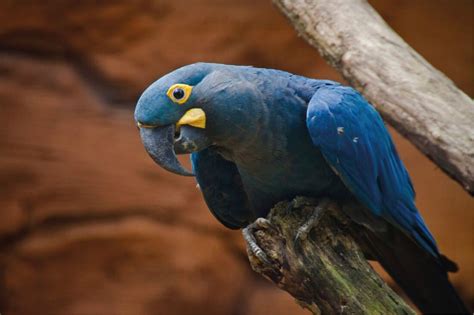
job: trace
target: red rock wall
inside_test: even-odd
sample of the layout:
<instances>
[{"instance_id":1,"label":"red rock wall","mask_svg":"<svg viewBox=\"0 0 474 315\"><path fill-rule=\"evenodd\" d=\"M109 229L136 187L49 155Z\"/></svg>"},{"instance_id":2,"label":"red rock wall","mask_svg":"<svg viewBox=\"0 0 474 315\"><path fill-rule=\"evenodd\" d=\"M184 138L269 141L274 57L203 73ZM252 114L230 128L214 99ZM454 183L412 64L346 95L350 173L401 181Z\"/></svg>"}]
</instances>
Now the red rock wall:
<instances>
[{"instance_id":1,"label":"red rock wall","mask_svg":"<svg viewBox=\"0 0 474 315\"><path fill-rule=\"evenodd\" d=\"M298 38L289 24L268 1L227 1L223 0L191 1L12 1L0 1L0 314L57 314L66 315L105 314L305 314L291 298L254 274L248 266L240 233L222 228L207 210L193 180L168 174L155 166L144 151L133 123L131 110L140 92L154 79L181 65L198 61L209 61L279 68L309 76L340 80L339 75L326 65L315 51ZM472 1L379 1L370 1L394 28L416 49L469 94L473 96L472 19ZM473 218L474 200L405 141L395 134L401 154L413 177L418 194L418 204L444 252L460 263L461 271L452 278L469 300L474 296Z\"/></svg>"}]
</instances>

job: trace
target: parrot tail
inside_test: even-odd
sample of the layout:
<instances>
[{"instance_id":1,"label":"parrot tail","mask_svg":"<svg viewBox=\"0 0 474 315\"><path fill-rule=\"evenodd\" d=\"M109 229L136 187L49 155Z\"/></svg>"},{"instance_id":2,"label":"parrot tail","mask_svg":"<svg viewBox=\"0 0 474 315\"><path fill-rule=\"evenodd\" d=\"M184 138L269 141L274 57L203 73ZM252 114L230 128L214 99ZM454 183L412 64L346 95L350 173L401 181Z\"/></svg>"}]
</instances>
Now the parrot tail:
<instances>
[{"instance_id":1,"label":"parrot tail","mask_svg":"<svg viewBox=\"0 0 474 315\"><path fill-rule=\"evenodd\" d=\"M404 291L423 314L470 314L470 312L461 299L452 285L449 281L447 271L457 271L457 267L455 263L442 255L437 258L423 249L410 238L396 228L392 226L388 230L382 233L377 233L369 231L358 236L364 238L363 242L369 248L371 256L378 261Z\"/></svg>"}]
</instances>

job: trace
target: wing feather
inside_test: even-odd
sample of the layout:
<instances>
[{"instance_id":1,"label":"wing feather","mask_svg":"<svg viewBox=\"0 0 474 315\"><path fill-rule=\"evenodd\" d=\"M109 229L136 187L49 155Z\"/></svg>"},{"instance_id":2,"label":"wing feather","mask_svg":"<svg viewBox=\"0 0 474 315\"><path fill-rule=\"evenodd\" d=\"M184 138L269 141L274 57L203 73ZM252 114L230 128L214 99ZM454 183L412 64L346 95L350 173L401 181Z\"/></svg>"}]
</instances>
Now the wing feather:
<instances>
[{"instance_id":1,"label":"wing feather","mask_svg":"<svg viewBox=\"0 0 474 315\"><path fill-rule=\"evenodd\" d=\"M392 140L379 114L359 93L350 87L338 86L324 86L317 91L309 102L307 117L307 127L313 142L321 151L327 161L358 200L374 214L382 217L399 228L411 237L426 250L437 256L439 255L434 239L424 223L414 203L415 193L407 171L399 157Z\"/></svg>"},{"instance_id":2,"label":"wing feather","mask_svg":"<svg viewBox=\"0 0 474 315\"><path fill-rule=\"evenodd\" d=\"M226 160L211 147L191 155L191 160L198 184L206 202L212 214L225 226L232 229L236 229L244 227L254 220L254 215L250 209L247 196L243 188L239 171L234 163Z\"/></svg>"}]
</instances>

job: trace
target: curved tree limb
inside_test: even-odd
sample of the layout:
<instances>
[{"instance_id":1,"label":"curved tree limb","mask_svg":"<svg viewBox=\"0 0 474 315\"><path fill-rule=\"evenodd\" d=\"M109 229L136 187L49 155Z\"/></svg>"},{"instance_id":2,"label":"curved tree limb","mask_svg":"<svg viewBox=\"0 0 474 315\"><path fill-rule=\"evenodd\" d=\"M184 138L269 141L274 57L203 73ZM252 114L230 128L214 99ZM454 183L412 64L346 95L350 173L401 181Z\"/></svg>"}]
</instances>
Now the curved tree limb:
<instances>
[{"instance_id":1,"label":"curved tree limb","mask_svg":"<svg viewBox=\"0 0 474 315\"><path fill-rule=\"evenodd\" d=\"M308 309L314 314L416 314L398 295L392 291L367 262L361 250L352 237L353 233L350 222L336 203L328 200L317 201L307 198L298 197L291 202L281 202L272 209L267 219L261 218L243 230L244 237L247 243L247 251L252 268L291 294L304 307Z\"/></svg>"},{"instance_id":2,"label":"curved tree limb","mask_svg":"<svg viewBox=\"0 0 474 315\"><path fill-rule=\"evenodd\" d=\"M455 86L452 81L426 61L392 30L366 0L272 0L290 20L300 35L320 52L327 62L336 68L350 84L359 90L379 111L387 122L408 139L450 176L460 183L470 194L474 194L474 101Z\"/></svg>"}]
</instances>

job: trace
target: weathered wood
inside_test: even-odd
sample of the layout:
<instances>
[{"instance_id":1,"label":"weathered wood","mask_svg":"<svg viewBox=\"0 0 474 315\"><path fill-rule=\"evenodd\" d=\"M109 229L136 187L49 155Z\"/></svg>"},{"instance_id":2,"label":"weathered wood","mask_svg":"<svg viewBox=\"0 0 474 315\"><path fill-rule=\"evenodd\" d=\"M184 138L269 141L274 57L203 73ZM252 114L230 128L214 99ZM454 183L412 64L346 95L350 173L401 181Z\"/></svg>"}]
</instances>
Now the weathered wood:
<instances>
[{"instance_id":1,"label":"weathered wood","mask_svg":"<svg viewBox=\"0 0 474 315\"><path fill-rule=\"evenodd\" d=\"M349 221L336 203L328 200L318 201L306 198L299 197L290 202L281 202L273 208L267 219L259 219L242 231L247 242L247 251L252 268L292 295L304 307L308 309L314 314L416 314L413 310L384 282L368 263L361 250L350 235L354 232Z\"/></svg>"},{"instance_id":2,"label":"weathered wood","mask_svg":"<svg viewBox=\"0 0 474 315\"><path fill-rule=\"evenodd\" d=\"M460 183L470 194L474 194L474 101L455 86L452 81L426 61L392 30L366 0L274 0L274 2L290 20L300 35L319 51L326 61L337 69L351 85L358 89L379 111L387 122L408 139L450 176Z\"/></svg>"}]
</instances>

